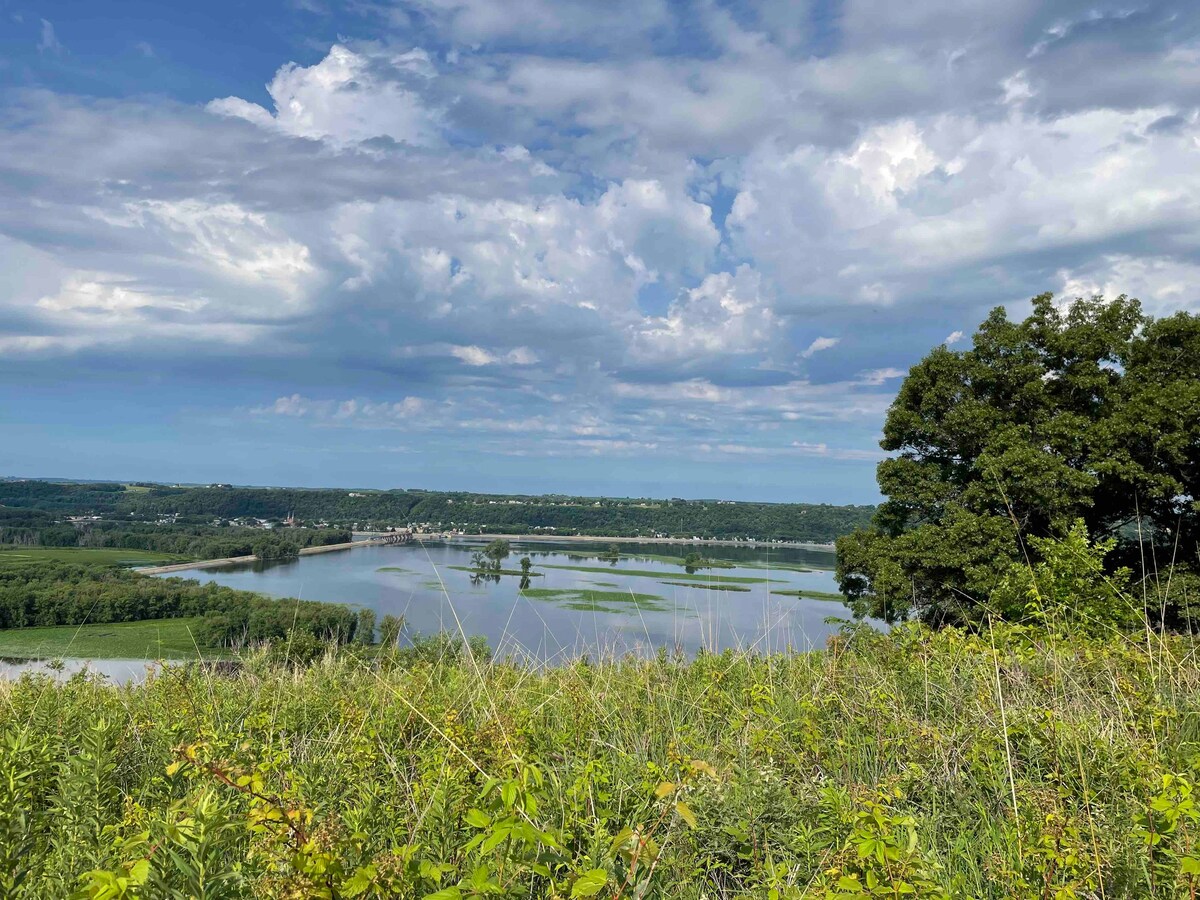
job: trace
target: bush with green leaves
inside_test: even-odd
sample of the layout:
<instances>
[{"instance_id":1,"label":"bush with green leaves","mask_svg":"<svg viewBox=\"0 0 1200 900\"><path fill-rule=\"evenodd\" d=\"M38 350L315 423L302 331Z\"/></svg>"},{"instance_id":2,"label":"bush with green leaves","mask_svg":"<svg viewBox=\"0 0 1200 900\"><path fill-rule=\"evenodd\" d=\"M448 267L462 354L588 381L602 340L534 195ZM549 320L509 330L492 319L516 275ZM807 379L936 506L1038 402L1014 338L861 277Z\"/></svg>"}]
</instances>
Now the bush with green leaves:
<instances>
[{"instance_id":1,"label":"bush with green leaves","mask_svg":"<svg viewBox=\"0 0 1200 900\"><path fill-rule=\"evenodd\" d=\"M881 446L893 455L878 465L878 482L885 499L870 526L838 540L840 586L857 613L896 622L912 615L932 624L977 624L998 612L988 601L1016 565L1041 562L1038 540L1065 539L1079 519L1094 539L1116 542L1104 565L1113 581L1124 566L1157 582L1141 609L1172 627L1189 627L1191 617L1168 588L1176 574L1200 573L1200 317L1183 312L1160 320L1143 315L1137 300L1092 298L1061 305L1048 293L1033 299L1033 311L1024 321L1014 322L998 307L978 329L968 350L957 351L941 345L911 369L887 415ZM1010 610L1024 617L1023 605Z\"/></svg>"}]
</instances>

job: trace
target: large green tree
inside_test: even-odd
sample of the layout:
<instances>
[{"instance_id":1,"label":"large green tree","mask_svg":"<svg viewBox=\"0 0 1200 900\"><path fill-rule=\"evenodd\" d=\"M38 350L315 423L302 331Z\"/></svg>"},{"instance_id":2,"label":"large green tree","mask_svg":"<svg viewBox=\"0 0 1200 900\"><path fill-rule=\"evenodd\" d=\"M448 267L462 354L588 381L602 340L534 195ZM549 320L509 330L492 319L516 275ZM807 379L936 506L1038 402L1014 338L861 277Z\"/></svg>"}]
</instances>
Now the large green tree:
<instances>
[{"instance_id":1,"label":"large green tree","mask_svg":"<svg viewBox=\"0 0 1200 900\"><path fill-rule=\"evenodd\" d=\"M839 540L839 581L855 612L892 621L914 615L935 623L979 621L989 613L989 599L1015 563L1037 563L1037 539L1065 537L1079 519L1093 538L1117 538L1110 566L1130 565L1136 573L1150 573L1171 563L1196 571L1200 520L1200 318L1183 313L1156 320L1144 315L1136 299L1092 297L1061 306L1048 293L1033 299L1033 313L1022 322L1010 321L1002 307L994 310L976 332L971 349L957 352L941 345L911 369L887 415L881 447L895 455L878 465L878 482L886 498L869 527Z\"/></svg>"}]
</instances>

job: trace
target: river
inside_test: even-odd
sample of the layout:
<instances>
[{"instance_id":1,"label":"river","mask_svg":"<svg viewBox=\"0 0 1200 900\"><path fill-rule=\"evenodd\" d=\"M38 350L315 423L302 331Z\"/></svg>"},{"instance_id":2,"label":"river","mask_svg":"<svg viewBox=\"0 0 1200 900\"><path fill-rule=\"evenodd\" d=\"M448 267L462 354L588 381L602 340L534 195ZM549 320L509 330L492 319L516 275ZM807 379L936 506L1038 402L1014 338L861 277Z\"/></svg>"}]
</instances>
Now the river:
<instances>
[{"instance_id":1,"label":"river","mask_svg":"<svg viewBox=\"0 0 1200 900\"><path fill-rule=\"evenodd\" d=\"M733 568L703 568L691 573L661 557L678 557L694 548L679 545L621 544L617 563L602 559L608 544L514 542L505 568L518 569L520 556L529 555L534 567L529 590L521 590L518 575L481 580L462 570L484 542L459 539L447 542L366 547L278 562L244 564L187 572L177 576L285 597L356 604L404 618L407 634L446 631L467 636L483 635L495 654L551 662L584 654L607 657L628 652L645 653L661 648L693 654L699 650L750 649L760 652L819 648L838 627L825 619L850 615L839 600L786 596L779 591L836 592L832 552L788 547L698 547L711 558L733 561Z\"/></svg>"}]
</instances>

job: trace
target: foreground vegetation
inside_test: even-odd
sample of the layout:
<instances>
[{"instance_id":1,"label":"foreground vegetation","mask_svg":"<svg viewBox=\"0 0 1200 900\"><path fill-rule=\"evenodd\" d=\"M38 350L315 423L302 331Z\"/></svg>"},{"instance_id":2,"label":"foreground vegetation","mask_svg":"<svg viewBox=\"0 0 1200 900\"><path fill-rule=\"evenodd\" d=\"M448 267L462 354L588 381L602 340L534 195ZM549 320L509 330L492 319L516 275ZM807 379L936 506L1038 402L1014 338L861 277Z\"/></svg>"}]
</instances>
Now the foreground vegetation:
<instances>
[{"instance_id":1,"label":"foreground vegetation","mask_svg":"<svg viewBox=\"0 0 1200 900\"><path fill-rule=\"evenodd\" d=\"M758 658L727 654L530 669L473 655L445 639L370 661L343 651L299 670L256 654L236 676L218 676L194 667L167 670L137 686L113 687L81 676L60 684L33 676L0 687L0 896L21 898L92 897L437 897L868 897L1194 897L1200 863L1193 785L1200 776L1200 669L1191 638L1150 635L1092 640L1005 626L984 635L904 625L888 636L856 630L820 653Z\"/></svg>"}]
</instances>

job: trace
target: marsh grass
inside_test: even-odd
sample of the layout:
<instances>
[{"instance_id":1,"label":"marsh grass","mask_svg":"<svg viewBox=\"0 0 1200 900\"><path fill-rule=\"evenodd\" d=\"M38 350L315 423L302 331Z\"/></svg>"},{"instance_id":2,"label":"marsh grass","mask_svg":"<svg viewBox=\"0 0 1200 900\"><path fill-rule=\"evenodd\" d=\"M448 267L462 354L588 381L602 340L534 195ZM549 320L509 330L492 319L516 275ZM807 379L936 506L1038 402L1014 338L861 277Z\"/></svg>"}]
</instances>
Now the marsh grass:
<instances>
[{"instance_id":1,"label":"marsh grass","mask_svg":"<svg viewBox=\"0 0 1200 900\"><path fill-rule=\"evenodd\" d=\"M197 642L203 619L198 617L94 625L34 627L18 629L0 629L0 657L39 659L74 657L97 659L113 658L187 660L201 655L214 658L225 654L220 648L210 647L199 648Z\"/></svg>"},{"instance_id":2,"label":"marsh grass","mask_svg":"<svg viewBox=\"0 0 1200 900\"><path fill-rule=\"evenodd\" d=\"M800 588L792 590L772 590L771 593L775 595L810 599L826 601L843 602L844 598L840 593L828 592Z\"/></svg>"},{"instance_id":3,"label":"marsh grass","mask_svg":"<svg viewBox=\"0 0 1200 900\"><path fill-rule=\"evenodd\" d=\"M131 567L156 565L189 560L188 556L164 552L138 549L61 547L20 547L16 548L0 548L0 568L15 568L45 562L59 562L83 565Z\"/></svg>"},{"instance_id":4,"label":"marsh grass","mask_svg":"<svg viewBox=\"0 0 1200 900\"><path fill-rule=\"evenodd\" d=\"M761 584L781 581L767 577L741 576L729 576L706 574L679 574L670 572L617 568L612 566L598 567L554 564L542 564L540 568L575 571L593 574L617 575L628 577L660 578L669 577L673 579L700 582L746 584Z\"/></svg>"}]
</instances>

